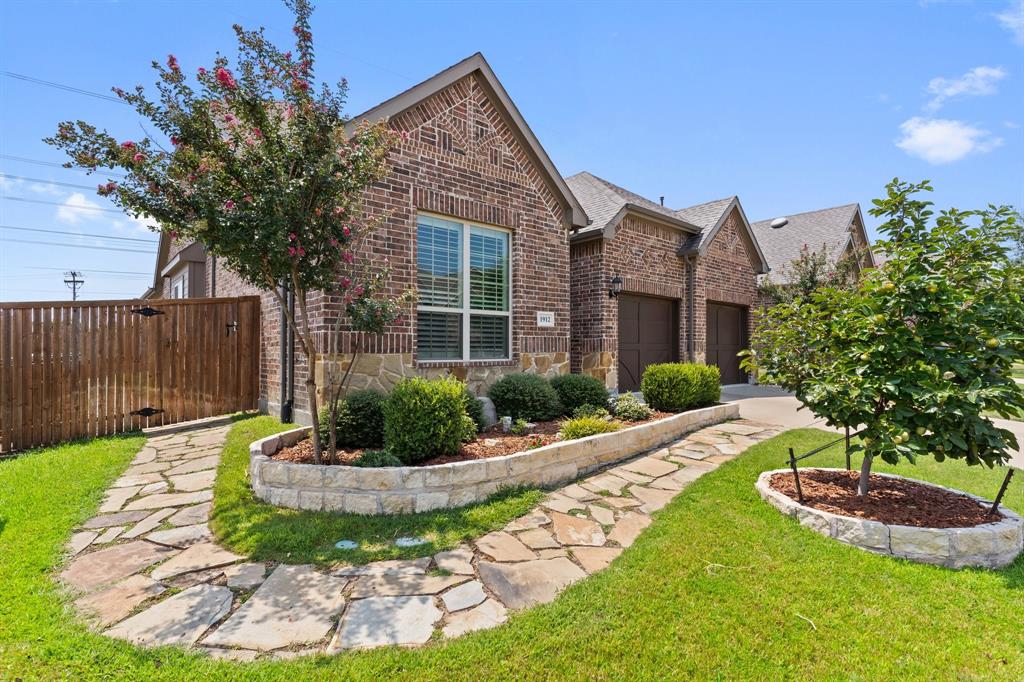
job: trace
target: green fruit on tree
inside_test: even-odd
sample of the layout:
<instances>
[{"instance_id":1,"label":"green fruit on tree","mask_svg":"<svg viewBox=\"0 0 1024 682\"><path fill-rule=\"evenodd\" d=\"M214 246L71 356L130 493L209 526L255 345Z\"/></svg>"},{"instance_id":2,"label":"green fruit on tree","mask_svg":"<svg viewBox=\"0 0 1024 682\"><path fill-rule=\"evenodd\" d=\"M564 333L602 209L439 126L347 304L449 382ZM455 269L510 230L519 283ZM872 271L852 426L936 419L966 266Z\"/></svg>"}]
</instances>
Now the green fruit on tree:
<instances>
[{"instance_id":1,"label":"green fruit on tree","mask_svg":"<svg viewBox=\"0 0 1024 682\"><path fill-rule=\"evenodd\" d=\"M927 292L932 294L937 293L938 289L937 285L931 284L926 287Z\"/></svg>"},{"instance_id":2,"label":"green fruit on tree","mask_svg":"<svg viewBox=\"0 0 1024 682\"><path fill-rule=\"evenodd\" d=\"M883 315L879 314L875 314L872 318L872 319L875 323L880 324L884 322L885 321L885 317Z\"/></svg>"},{"instance_id":3,"label":"green fruit on tree","mask_svg":"<svg viewBox=\"0 0 1024 682\"><path fill-rule=\"evenodd\" d=\"M918 427L917 426L916 433L920 436L924 436L926 432L926 428L922 426Z\"/></svg>"},{"instance_id":4,"label":"green fruit on tree","mask_svg":"<svg viewBox=\"0 0 1024 682\"><path fill-rule=\"evenodd\" d=\"M866 361L870 359L870 355L866 352L865 352L860 355L860 359L863 361Z\"/></svg>"},{"instance_id":5,"label":"green fruit on tree","mask_svg":"<svg viewBox=\"0 0 1024 682\"><path fill-rule=\"evenodd\" d=\"M1000 344L999 340L994 338L989 338L986 342L986 346L991 349L997 348Z\"/></svg>"},{"instance_id":6,"label":"green fruit on tree","mask_svg":"<svg viewBox=\"0 0 1024 682\"><path fill-rule=\"evenodd\" d=\"M883 285L882 289L885 291L890 292L895 290L896 288L895 284L891 282L887 282Z\"/></svg>"}]
</instances>

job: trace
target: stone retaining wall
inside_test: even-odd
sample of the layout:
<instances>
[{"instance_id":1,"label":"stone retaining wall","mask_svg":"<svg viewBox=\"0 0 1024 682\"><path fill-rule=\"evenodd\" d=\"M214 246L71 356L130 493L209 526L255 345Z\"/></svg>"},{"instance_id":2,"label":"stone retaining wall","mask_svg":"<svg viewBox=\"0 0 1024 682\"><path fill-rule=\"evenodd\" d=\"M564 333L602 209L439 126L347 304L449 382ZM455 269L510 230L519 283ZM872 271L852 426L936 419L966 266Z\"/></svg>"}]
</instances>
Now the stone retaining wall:
<instances>
[{"instance_id":1,"label":"stone retaining wall","mask_svg":"<svg viewBox=\"0 0 1024 682\"><path fill-rule=\"evenodd\" d=\"M728 403L679 414L661 420L572 441L558 442L536 449L499 457L432 466L371 468L302 464L274 461L269 457L282 448L297 442L306 436L309 427L298 428L254 442L250 447L250 480L255 497L277 506L309 510L321 510L374 515L420 512L443 508L454 508L485 500L500 489L525 485L549 487L569 482L589 472L679 438L686 433L709 425L738 417L738 406Z\"/></svg>"},{"instance_id":2,"label":"stone retaining wall","mask_svg":"<svg viewBox=\"0 0 1024 682\"><path fill-rule=\"evenodd\" d=\"M777 473L790 473L790 468L763 472L755 485L763 499L783 513L796 519L803 525L821 534L851 545L876 553L953 568L972 567L1000 568L1009 564L1024 550L1024 519L1004 506L1000 506L1003 520L968 528L927 528L887 524L876 521L843 516L805 506L770 486L770 477ZM989 508L992 502L965 492L947 488L923 481L913 482L929 485L971 498ZM900 478L887 474L877 474L894 478Z\"/></svg>"}]
</instances>

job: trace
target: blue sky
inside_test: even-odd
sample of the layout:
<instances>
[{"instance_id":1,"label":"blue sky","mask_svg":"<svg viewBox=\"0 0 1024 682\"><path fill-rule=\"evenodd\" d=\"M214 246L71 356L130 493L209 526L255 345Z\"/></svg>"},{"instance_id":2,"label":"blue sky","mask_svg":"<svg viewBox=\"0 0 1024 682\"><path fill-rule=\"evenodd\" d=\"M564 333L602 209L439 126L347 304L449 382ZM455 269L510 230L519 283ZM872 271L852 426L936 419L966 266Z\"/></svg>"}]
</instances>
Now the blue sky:
<instances>
[{"instance_id":1,"label":"blue sky","mask_svg":"<svg viewBox=\"0 0 1024 682\"><path fill-rule=\"evenodd\" d=\"M856 201L866 208L891 177L933 180L937 205L963 208L998 202L1024 207L1024 0L921 2L511 3L320 3L313 19L320 78L350 80L350 114L358 113L479 50L483 53L564 176L584 169L676 208L738 193L752 221ZM151 277L155 236L94 194L97 177L19 159L61 163L59 152L41 143L60 120L81 118L127 138L142 135L136 115L125 105L0 75L0 173L43 181L0 177L0 225L73 232L81 236L0 229L0 300L64 299L63 269L85 271L83 298L112 298L141 294ZM96 92L154 82L149 62L173 52L187 71L210 63L216 50L234 55L233 22L264 26L279 44L291 39L288 13L279 2L57 2L8 0L0 6L0 70ZM11 239L79 245L26 244Z\"/></svg>"}]
</instances>

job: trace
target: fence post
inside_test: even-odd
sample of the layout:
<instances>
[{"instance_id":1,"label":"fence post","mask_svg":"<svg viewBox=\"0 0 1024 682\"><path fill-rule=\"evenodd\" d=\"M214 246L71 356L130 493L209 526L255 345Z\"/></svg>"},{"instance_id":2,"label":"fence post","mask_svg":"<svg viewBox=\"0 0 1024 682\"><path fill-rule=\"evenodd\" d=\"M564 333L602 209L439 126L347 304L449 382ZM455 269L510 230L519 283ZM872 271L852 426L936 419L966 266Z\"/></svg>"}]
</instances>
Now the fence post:
<instances>
[{"instance_id":1,"label":"fence post","mask_svg":"<svg viewBox=\"0 0 1024 682\"><path fill-rule=\"evenodd\" d=\"M797 462L792 446L789 449L789 458L795 481L798 500L800 504L804 504L804 499L802 494L802 490L797 467Z\"/></svg>"}]
</instances>

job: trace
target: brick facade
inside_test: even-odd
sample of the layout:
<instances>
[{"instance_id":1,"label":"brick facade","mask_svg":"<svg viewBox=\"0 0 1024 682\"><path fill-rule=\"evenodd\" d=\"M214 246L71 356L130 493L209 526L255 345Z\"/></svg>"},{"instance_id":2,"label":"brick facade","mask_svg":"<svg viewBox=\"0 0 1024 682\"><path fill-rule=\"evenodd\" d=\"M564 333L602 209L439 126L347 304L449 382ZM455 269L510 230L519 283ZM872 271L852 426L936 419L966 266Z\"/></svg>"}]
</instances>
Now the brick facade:
<instances>
[{"instance_id":1,"label":"brick facade","mask_svg":"<svg viewBox=\"0 0 1024 682\"><path fill-rule=\"evenodd\" d=\"M739 209L734 208L690 273L691 266L677 252L690 234L642 217L630 215L623 217L613 238L605 239L599 234L571 245L572 321L571 370L600 378L610 390L618 388L618 301L608 296L611 278L618 276L623 280L622 293L658 297L675 301L679 319L678 358L704 363L707 343L706 316L708 302L727 303L750 308L755 304L757 255L743 229ZM752 330L753 314L747 314L748 337ZM691 357L689 339L691 324L693 331L693 353ZM691 323L689 308L691 287L693 291Z\"/></svg>"},{"instance_id":2,"label":"brick facade","mask_svg":"<svg viewBox=\"0 0 1024 682\"><path fill-rule=\"evenodd\" d=\"M503 374L526 371L550 375L569 372L569 289L568 208L547 182L487 94L476 74L470 74L390 120L391 127L408 135L390 154L390 174L364 194L364 207L368 214L388 216L380 228L364 245L363 258L387 259L392 269L391 294L416 286L416 214L423 212L511 230L511 358L503 361L417 361L414 316L383 334L362 339L363 354L353 373L352 386L388 389L402 377L452 374L468 382L472 390L481 392ZM261 399L271 413L279 412L279 307L271 293L255 291L218 264L215 293L218 297L258 293L263 298L263 334L261 370ZM340 299L319 292L310 294L308 302L312 326L320 347L325 350L332 322L342 309ZM299 419L308 419L304 382L308 369L300 352L296 352L295 405ZM339 346L341 356L322 360L346 365L356 344L356 333L343 331ZM554 313L554 327L537 327L537 312ZM318 380L325 378L324 366L316 368ZM209 258L206 281L211 282Z\"/></svg>"}]
</instances>

